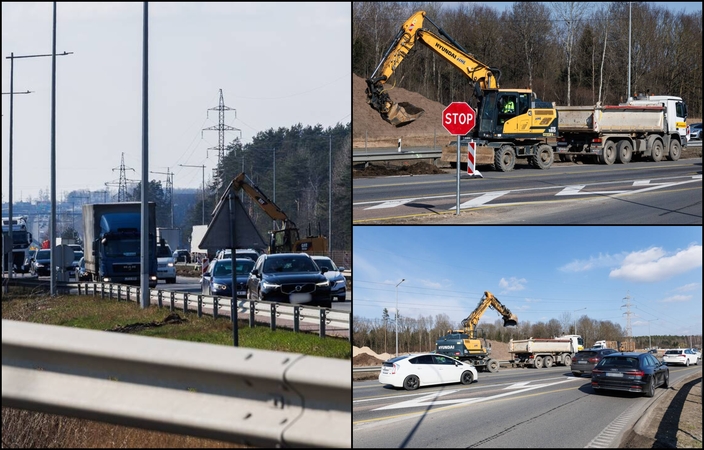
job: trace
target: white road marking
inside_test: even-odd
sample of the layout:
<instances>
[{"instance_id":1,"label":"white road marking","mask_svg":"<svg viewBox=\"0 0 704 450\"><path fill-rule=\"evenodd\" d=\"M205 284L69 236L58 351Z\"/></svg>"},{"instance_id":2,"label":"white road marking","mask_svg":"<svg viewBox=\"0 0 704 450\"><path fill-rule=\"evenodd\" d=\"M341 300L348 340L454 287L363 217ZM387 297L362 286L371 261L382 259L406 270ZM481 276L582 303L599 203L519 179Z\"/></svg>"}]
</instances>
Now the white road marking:
<instances>
[{"instance_id":1,"label":"white road marking","mask_svg":"<svg viewBox=\"0 0 704 450\"><path fill-rule=\"evenodd\" d=\"M466 404L482 402L492 400L533 390L578 380L573 377L561 377L558 381L550 383L538 384L534 384L523 386L517 386L524 383L517 383L504 389L514 389L511 387L516 385L515 390L487 397L479 397L466 399L436 400L439 397L453 393L458 391L438 392L414 399L374 409L373 411L407 408L420 407L427 408L433 406L460 404Z\"/></svg>"}]
</instances>

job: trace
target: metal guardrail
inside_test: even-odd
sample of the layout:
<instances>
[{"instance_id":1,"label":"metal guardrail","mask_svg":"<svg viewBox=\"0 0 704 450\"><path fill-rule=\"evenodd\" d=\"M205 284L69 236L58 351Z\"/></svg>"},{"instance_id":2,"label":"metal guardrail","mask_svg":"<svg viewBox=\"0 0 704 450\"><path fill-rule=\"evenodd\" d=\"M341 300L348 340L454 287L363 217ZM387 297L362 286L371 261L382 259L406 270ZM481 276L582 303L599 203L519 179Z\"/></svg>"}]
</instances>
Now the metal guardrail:
<instances>
[{"instance_id":1,"label":"metal guardrail","mask_svg":"<svg viewBox=\"0 0 704 450\"><path fill-rule=\"evenodd\" d=\"M272 330L278 327L289 328L296 332L302 331L306 324L317 326L319 337L337 336L347 331L347 339L351 341L350 325L352 313L313 306L284 304L274 302L237 299L237 314L248 314L250 327L254 326L256 322L269 323ZM220 297L191 293L150 289L150 302L161 307L169 307L172 312L178 309L185 313L196 311L200 317L204 314L215 317L231 317L231 297ZM136 286L108 283L84 282L57 282L58 293L99 296L104 298L140 302L140 288ZM21 285L36 289L48 289L49 281L39 280L35 277L12 278L12 285Z\"/></svg>"},{"instance_id":2,"label":"metal guardrail","mask_svg":"<svg viewBox=\"0 0 704 450\"><path fill-rule=\"evenodd\" d=\"M350 361L297 354L146 337L8 320L2 319L2 406L103 421L116 424L266 447L351 447Z\"/></svg>"},{"instance_id":3,"label":"metal guardrail","mask_svg":"<svg viewBox=\"0 0 704 450\"><path fill-rule=\"evenodd\" d=\"M372 372L380 371L382 366L356 366L358 367L353 367L353 372L355 373ZM512 361L499 361L499 365L502 366L506 366L510 365Z\"/></svg>"},{"instance_id":4,"label":"metal guardrail","mask_svg":"<svg viewBox=\"0 0 704 450\"><path fill-rule=\"evenodd\" d=\"M370 162L402 160L429 159L436 159L442 157L442 149L420 148L413 151L376 152L372 153L362 152L353 152L353 164Z\"/></svg>"}]
</instances>

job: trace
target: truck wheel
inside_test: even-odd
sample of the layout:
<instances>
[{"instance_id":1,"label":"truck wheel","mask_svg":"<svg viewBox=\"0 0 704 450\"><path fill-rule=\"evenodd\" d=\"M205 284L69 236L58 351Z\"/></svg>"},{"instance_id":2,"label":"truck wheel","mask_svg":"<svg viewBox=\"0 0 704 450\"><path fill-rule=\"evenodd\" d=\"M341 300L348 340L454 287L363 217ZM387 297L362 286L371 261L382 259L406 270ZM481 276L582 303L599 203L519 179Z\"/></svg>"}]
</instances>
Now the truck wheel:
<instances>
[{"instance_id":1,"label":"truck wheel","mask_svg":"<svg viewBox=\"0 0 704 450\"><path fill-rule=\"evenodd\" d=\"M538 147L537 152L532 158L533 166L540 169L546 169L550 168L554 160L554 156L553 152L552 147L546 144L543 144Z\"/></svg>"},{"instance_id":2,"label":"truck wheel","mask_svg":"<svg viewBox=\"0 0 704 450\"><path fill-rule=\"evenodd\" d=\"M536 369L539 369L543 367L543 358L539 356L537 357L536 357L534 361L534 365Z\"/></svg>"},{"instance_id":3,"label":"truck wheel","mask_svg":"<svg viewBox=\"0 0 704 450\"><path fill-rule=\"evenodd\" d=\"M655 139L652 144L651 153L651 157L652 161L657 162L661 161L663 154L664 149L662 141L659 139Z\"/></svg>"},{"instance_id":4,"label":"truck wheel","mask_svg":"<svg viewBox=\"0 0 704 450\"><path fill-rule=\"evenodd\" d=\"M500 366L498 361L493 359L491 359L487 361L486 368L490 373L495 373L499 371Z\"/></svg>"},{"instance_id":5,"label":"truck wheel","mask_svg":"<svg viewBox=\"0 0 704 450\"><path fill-rule=\"evenodd\" d=\"M563 360L562 360L564 365L569 367L571 364L572 355L570 354L564 354L563 356Z\"/></svg>"},{"instance_id":6,"label":"truck wheel","mask_svg":"<svg viewBox=\"0 0 704 450\"><path fill-rule=\"evenodd\" d=\"M494 167L498 170L504 172L512 171L514 168L516 160L515 152L512 146L508 145L503 145L500 149L495 151L495 156Z\"/></svg>"},{"instance_id":7,"label":"truck wheel","mask_svg":"<svg viewBox=\"0 0 704 450\"><path fill-rule=\"evenodd\" d=\"M544 359L544 364L545 368L549 368L552 367L553 363L553 358L550 356L546 356Z\"/></svg>"},{"instance_id":8,"label":"truck wheel","mask_svg":"<svg viewBox=\"0 0 704 450\"><path fill-rule=\"evenodd\" d=\"M607 143L605 144L599 159L602 164L611 165L615 162L617 154L616 146L613 141L607 141Z\"/></svg>"},{"instance_id":9,"label":"truck wheel","mask_svg":"<svg viewBox=\"0 0 704 450\"><path fill-rule=\"evenodd\" d=\"M629 140L625 139L619 142L617 146L617 158L618 162L622 164L626 164L630 162L632 158L632 152L633 148Z\"/></svg>"},{"instance_id":10,"label":"truck wheel","mask_svg":"<svg viewBox=\"0 0 704 450\"><path fill-rule=\"evenodd\" d=\"M670 143L669 153L668 155L668 159L672 161L676 161L679 160L681 153L681 146L679 142L679 141L673 139Z\"/></svg>"},{"instance_id":11,"label":"truck wheel","mask_svg":"<svg viewBox=\"0 0 704 450\"><path fill-rule=\"evenodd\" d=\"M460 382L464 385L467 385L472 383L474 379L473 375L471 371L464 371L461 376Z\"/></svg>"},{"instance_id":12,"label":"truck wheel","mask_svg":"<svg viewBox=\"0 0 704 450\"><path fill-rule=\"evenodd\" d=\"M410 375L404 380L403 385L404 389L409 390L414 390L418 388L419 386L419 380L417 376L414 375Z\"/></svg>"}]
</instances>

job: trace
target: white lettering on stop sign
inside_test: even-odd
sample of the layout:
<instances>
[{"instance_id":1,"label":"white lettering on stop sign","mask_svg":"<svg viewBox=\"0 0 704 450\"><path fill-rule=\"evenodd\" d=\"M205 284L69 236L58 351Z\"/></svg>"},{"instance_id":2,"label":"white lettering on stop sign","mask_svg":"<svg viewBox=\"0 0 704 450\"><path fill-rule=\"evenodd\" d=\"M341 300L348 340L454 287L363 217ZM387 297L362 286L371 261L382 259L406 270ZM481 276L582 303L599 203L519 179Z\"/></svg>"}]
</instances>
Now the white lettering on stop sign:
<instances>
[{"instance_id":1,"label":"white lettering on stop sign","mask_svg":"<svg viewBox=\"0 0 704 450\"><path fill-rule=\"evenodd\" d=\"M476 119L475 116L475 112L470 105L464 102L452 102L443 112L443 118L442 125L450 134L460 136L465 135L474 128Z\"/></svg>"},{"instance_id":2,"label":"white lettering on stop sign","mask_svg":"<svg viewBox=\"0 0 704 450\"><path fill-rule=\"evenodd\" d=\"M468 124L472 122L474 118L473 114L469 113L445 113L445 124L448 125L455 123L462 125Z\"/></svg>"}]
</instances>

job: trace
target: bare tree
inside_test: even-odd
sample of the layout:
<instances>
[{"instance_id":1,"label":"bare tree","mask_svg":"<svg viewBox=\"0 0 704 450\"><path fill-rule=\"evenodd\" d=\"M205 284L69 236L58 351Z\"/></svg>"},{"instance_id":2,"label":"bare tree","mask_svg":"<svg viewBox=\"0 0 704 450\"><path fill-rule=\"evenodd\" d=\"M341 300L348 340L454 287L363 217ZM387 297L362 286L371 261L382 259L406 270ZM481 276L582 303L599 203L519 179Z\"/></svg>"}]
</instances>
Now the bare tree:
<instances>
[{"instance_id":1,"label":"bare tree","mask_svg":"<svg viewBox=\"0 0 704 450\"><path fill-rule=\"evenodd\" d=\"M557 39L562 42L567 64L567 106L571 106L571 72L574 46L577 39L577 33L582 26L582 20L590 8L590 3L586 2L553 2L551 7L557 17L555 29Z\"/></svg>"}]
</instances>

